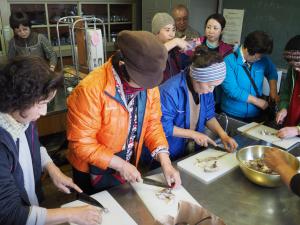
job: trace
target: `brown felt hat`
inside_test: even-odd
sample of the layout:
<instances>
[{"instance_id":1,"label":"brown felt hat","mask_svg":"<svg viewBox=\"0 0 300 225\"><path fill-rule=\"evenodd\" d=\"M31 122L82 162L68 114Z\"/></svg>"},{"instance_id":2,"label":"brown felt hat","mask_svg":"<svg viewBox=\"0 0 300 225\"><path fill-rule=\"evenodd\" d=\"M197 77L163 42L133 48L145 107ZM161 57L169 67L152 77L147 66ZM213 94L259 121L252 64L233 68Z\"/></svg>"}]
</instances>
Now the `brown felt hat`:
<instances>
[{"instance_id":1,"label":"brown felt hat","mask_svg":"<svg viewBox=\"0 0 300 225\"><path fill-rule=\"evenodd\" d=\"M159 85L163 79L163 72L165 68L168 54L167 50L163 44L152 33L145 31L129 31L125 30L118 33L117 43L119 48L123 55L126 68L131 79L139 85L144 88L152 88Z\"/></svg>"}]
</instances>

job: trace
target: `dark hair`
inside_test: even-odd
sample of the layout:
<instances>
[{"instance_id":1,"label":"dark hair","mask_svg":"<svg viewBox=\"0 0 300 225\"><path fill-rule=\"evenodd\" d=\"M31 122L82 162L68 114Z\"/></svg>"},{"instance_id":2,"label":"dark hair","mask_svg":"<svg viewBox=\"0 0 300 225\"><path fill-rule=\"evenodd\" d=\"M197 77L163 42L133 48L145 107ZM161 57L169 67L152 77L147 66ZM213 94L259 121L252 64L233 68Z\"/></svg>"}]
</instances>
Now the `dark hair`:
<instances>
[{"instance_id":1,"label":"dark hair","mask_svg":"<svg viewBox=\"0 0 300 225\"><path fill-rule=\"evenodd\" d=\"M172 14L175 14L173 13L177 10L184 10L188 13L186 14L189 14L189 11L187 7L183 4L177 4L179 5L175 5L172 10Z\"/></svg>"},{"instance_id":2,"label":"dark hair","mask_svg":"<svg viewBox=\"0 0 300 225\"><path fill-rule=\"evenodd\" d=\"M196 47L192 59L192 63L194 67L199 68L204 68L210 66L215 63L218 63L223 62L223 58L222 57L219 53L214 51L210 51L206 46L202 45Z\"/></svg>"},{"instance_id":3,"label":"dark hair","mask_svg":"<svg viewBox=\"0 0 300 225\"><path fill-rule=\"evenodd\" d=\"M119 49L112 57L112 63L113 67L120 77L122 79L128 82L130 81L130 77L126 69L126 65L125 64L121 65L119 63L120 61L124 61L124 57L121 51Z\"/></svg>"},{"instance_id":4,"label":"dark hair","mask_svg":"<svg viewBox=\"0 0 300 225\"><path fill-rule=\"evenodd\" d=\"M19 28L20 24L21 25L31 28L31 23L29 18L27 14L21 11L17 11L19 12L12 12L9 19L10 26L12 29Z\"/></svg>"},{"instance_id":5,"label":"dark hair","mask_svg":"<svg viewBox=\"0 0 300 225\"><path fill-rule=\"evenodd\" d=\"M273 40L266 32L262 31L255 31L250 33L246 36L243 47L247 48L249 55L253 55L256 53L264 54L268 54L272 53L273 47Z\"/></svg>"},{"instance_id":6,"label":"dark hair","mask_svg":"<svg viewBox=\"0 0 300 225\"><path fill-rule=\"evenodd\" d=\"M287 51L291 51L296 50L300 51L300 35L295 35L297 36L292 37L287 43L284 50Z\"/></svg>"},{"instance_id":7,"label":"dark hair","mask_svg":"<svg viewBox=\"0 0 300 225\"><path fill-rule=\"evenodd\" d=\"M205 24L205 28L207 24L207 22L211 19L213 19L217 21L221 26L222 30L225 28L226 22L226 21L223 15L216 13L211 15L206 19Z\"/></svg>"},{"instance_id":8,"label":"dark hair","mask_svg":"<svg viewBox=\"0 0 300 225\"><path fill-rule=\"evenodd\" d=\"M8 63L0 72L0 112L7 113L11 113L17 110L23 111L30 108L36 103L43 100L47 99L52 92L63 86L63 75L53 72L49 69L49 65L41 58L37 57L31 57L28 56L24 57L17 57Z\"/></svg>"}]
</instances>

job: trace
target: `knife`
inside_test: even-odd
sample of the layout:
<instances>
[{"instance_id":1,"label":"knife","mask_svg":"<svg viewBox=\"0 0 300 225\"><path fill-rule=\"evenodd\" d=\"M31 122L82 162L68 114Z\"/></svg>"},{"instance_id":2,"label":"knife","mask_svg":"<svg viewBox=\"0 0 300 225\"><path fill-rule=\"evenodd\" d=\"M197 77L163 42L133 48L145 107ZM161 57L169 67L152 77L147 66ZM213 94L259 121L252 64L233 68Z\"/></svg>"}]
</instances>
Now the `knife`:
<instances>
[{"instance_id":1,"label":"knife","mask_svg":"<svg viewBox=\"0 0 300 225\"><path fill-rule=\"evenodd\" d=\"M169 185L159 181L151 179L152 178L143 177L142 180L143 178L143 183L146 184L160 187L167 188L171 188L174 186L173 183L171 187Z\"/></svg>"},{"instance_id":2,"label":"knife","mask_svg":"<svg viewBox=\"0 0 300 225\"><path fill-rule=\"evenodd\" d=\"M223 147L222 147L219 145L214 146L213 144L208 144L208 148L212 148L212 149L220 151L227 152L227 150Z\"/></svg>"},{"instance_id":3,"label":"knife","mask_svg":"<svg viewBox=\"0 0 300 225\"><path fill-rule=\"evenodd\" d=\"M105 207L98 201L92 197L88 195L83 192L79 192L73 188L70 188L70 190L72 193L76 193L76 198L81 201L94 206L98 207L102 209L104 213L108 213L110 211Z\"/></svg>"}]
</instances>

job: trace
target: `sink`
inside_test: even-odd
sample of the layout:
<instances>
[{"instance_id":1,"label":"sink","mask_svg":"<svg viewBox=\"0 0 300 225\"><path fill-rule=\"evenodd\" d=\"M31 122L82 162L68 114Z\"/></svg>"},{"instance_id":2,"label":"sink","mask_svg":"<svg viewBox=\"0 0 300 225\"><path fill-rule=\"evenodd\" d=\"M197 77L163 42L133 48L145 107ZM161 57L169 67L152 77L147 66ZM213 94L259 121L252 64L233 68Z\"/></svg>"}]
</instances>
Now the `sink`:
<instances>
[{"instance_id":1,"label":"sink","mask_svg":"<svg viewBox=\"0 0 300 225\"><path fill-rule=\"evenodd\" d=\"M235 119L227 116L223 113L219 114L216 114L216 118L220 124L222 128L226 131L229 136L233 137L239 134L239 131L236 129L244 125L246 125L246 123ZM212 139L218 142L219 138L220 137L216 134L212 132L207 128L206 128L204 132L207 135Z\"/></svg>"}]
</instances>

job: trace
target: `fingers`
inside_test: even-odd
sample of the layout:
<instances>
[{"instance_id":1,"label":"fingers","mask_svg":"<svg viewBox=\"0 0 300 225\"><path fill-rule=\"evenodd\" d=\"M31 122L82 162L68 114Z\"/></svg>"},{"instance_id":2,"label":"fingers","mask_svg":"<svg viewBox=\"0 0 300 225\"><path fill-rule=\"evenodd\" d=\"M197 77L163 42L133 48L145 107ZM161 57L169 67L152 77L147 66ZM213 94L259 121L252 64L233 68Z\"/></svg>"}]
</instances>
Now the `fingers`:
<instances>
[{"instance_id":1,"label":"fingers","mask_svg":"<svg viewBox=\"0 0 300 225\"><path fill-rule=\"evenodd\" d=\"M133 183L138 182L140 182L142 180L140 172L138 171L136 167L131 164L127 162L126 161L123 167L122 171L120 171L122 177L129 182Z\"/></svg>"},{"instance_id":2,"label":"fingers","mask_svg":"<svg viewBox=\"0 0 300 225\"><path fill-rule=\"evenodd\" d=\"M171 174L170 175L166 175L166 179L168 186L169 186L176 189L177 188L180 186L181 186L181 180L179 172L173 168L173 170Z\"/></svg>"},{"instance_id":3,"label":"fingers","mask_svg":"<svg viewBox=\"0 0 300 225\"><path fill-rule=\"evenodd\" d=\"M212 139L207 136L207 142L215 146L217 146L216 142L212 140ZM207 148L207 145L206 146Z\"/></svg>"},{"instance_id":4,"label":"fingers","mask_svg":"<svg viewBox=\"0 0 300 225\"><path fill-rule=\"evenodd\" d=\"M78 192L80 193L83 192L81 188L80 190L80 187L76 185L73 181L72 179L72 184L71 182L68 186L74 189Z\"/></svg>"}]
</instances>

